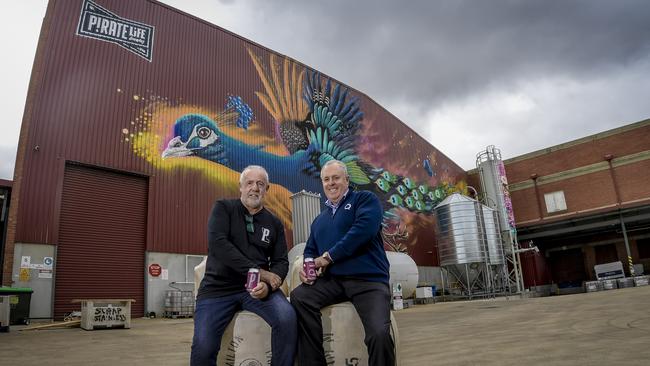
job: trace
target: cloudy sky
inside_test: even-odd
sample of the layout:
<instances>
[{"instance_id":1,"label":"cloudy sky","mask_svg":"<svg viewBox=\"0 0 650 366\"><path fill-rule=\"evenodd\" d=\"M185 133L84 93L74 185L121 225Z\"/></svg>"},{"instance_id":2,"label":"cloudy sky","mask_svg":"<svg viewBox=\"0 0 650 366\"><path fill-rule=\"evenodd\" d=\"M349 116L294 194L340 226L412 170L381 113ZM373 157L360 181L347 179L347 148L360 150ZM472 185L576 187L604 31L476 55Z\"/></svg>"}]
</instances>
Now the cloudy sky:
<instances>
[{"instance_id":1,"label":"cloudy sky","mask_svg":"<svg viewBox=\"0 0 650 366\"><path fill-rule=\"evenodd\" d=\"M430 1L329 0L325 1L283 0L271 1L163 0L168 4L220 26L315 68L365 93L394 114L463 168L474 169L476 153L488 145L497 145L505 159L648 118L650 112L650 1L607 0L525 1L508 0ZM3 113L0 140L0 178L12 179L19 132L34 54L47 1L42 0L4 1L0 1L0 13L7 15L0 24L4 56L0 60L0 106Z\"/></svg>"}]
</instances>

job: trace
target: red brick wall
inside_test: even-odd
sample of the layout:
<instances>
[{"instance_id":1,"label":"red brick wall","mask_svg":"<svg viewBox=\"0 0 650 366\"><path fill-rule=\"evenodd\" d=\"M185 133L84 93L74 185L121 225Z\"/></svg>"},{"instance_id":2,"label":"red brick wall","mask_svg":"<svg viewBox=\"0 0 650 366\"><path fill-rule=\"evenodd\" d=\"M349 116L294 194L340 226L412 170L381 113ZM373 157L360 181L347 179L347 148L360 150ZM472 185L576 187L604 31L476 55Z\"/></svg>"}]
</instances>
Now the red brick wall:
<instances>
[{"instance_id":1,"label":"red brick wall","mask_svg":"<svg viewBox=\"0 0 650 366\"><path fill-rule=\"evenodd\" d=\"M604 156L610 154L614 156L614 175L619 188L620 200L625 204L650 198L650 159L643 160L622 165L621 157L650 150L650 123L635 129L596 139L600 134L582 143L560 149L552 148L547 149L549 152L521 160L521 157L504 161L509 183L532 182L531 175L536 173L540 182L547 176L598 163L604 169L550 183L538 183L539 196L543 217L559 217L566 218L601 208L618 204L611 175ZM510 191L517 225L535 224L540 218L533 186L528 188ZM567 211L547 214L543 194L563 190L567 206Z\"/></svg>"},{"instance_id":2,"label":"red brick wall","mask_svg":"<svg viewBox=\"0 0 650 366\"><path fill-rule=\"evenodd\" d=\"M516 223L539 219L540 215L535 196L535 190L532 188L510 192ZM542 216L545 211L545 206L543 200L543 196L540 196L543 213L542 211Z\"/></svg>"},{"instance_id":3,"label":"red brick wall","mask_svg":"<svg viewBox=\"0 0 650 366\"><path fill-rule=\"evenodd\" d=\"M601 138L596 138L606 133L594 135L594 138L573 146L552 151L555 148L549 148L547 153L527 159L513 162L516 158L505 161L506 169L509 183L515 183L530 179L530 175L535 173L540 177L546 175L601 162L606 154L612 154L615 158L643 151L650 150L650 122L638 128Z\"/></svg>"},{"instance_id":4,"label":"red brick wall","mask_svg":"<svg viewBox=\"0 0 650 366\"><path fill-rule=\"evenodd\" d=\"M615 175L622 201L625 202L643 198L650 198L650 159L623 166L619 166L614 169ZM650 149L650 144L645 148Z\"/></svg>"}]
</instances>

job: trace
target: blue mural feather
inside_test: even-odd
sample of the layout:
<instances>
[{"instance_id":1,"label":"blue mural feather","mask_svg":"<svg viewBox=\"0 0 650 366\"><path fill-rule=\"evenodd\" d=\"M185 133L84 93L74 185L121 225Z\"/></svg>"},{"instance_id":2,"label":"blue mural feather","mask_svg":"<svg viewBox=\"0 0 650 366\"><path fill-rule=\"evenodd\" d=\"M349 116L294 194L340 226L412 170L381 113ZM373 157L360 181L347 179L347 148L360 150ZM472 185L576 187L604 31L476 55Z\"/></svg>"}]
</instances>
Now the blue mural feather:
<instances>
[{"instance_id":1,"label":"blue mural feather","mask_svg":"<svg viewBox=\"0 0 650 366\"><path fill-rule=\"evenodd\" d=\"M429 177L433 177L434 173L431 166L430 161L427 159L426 158L423 162L423 166Z\"/></svg>"}]
</instances>

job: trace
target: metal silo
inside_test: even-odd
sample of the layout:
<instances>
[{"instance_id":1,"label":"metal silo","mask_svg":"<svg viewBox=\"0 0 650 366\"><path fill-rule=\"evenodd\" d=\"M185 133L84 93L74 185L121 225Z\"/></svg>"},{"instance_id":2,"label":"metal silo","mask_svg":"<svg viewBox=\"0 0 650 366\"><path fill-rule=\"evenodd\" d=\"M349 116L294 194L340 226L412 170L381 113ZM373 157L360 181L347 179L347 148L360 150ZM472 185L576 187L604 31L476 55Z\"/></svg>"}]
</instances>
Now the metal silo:
<instances>
[{"instance_id":1,"label":"metal silo","mask_svg":"<svg viewBox=\"0 0 650 366\"><path fill-rule=\"evenodd\" d=\"M508 270L507 265L497 211L485 205L481 204L482 216L482 226L486 241L488 258L488 278L491 282L489 287L494 294L507 292L508 286Z\"/></svg>"},{"instance_id":2,"label":"metal silo","mask_svg":"<svg viewBox=\"0 0 650 366\"><path fill-rule=\"evenodd\" d=\"M501 158L500 150L493 146L488 146L485 151L478 154L477 159L477 168L480 175L485 204L498 211L501 229L505 231L515 227L515 221L509 192L507 187L508 183L505 170L505 167Z\"/></svg>"},{"instance_id":3,"label":"metal silo","mask_svg":"<svg viewBox=\"0 0 650 366\"><path fill-rule=\"evenodd\" d=\"M321 196L317 193L312 193L303 190L292 195L291 194L292 208L293 240L294 245L301 243L305 243L309 237L311 224L314 219L320 214L321 210L320 200Z\"/></svg>"},{"instance_id":4,"label":"metal silo","mask_svg":"<svg viewBox=\"0 0 650 366\"><path fill-rule=\"evenodd\" d=\"M501 265L505 263L504 253L501 238L501 234L499 228L499 224L497 211L485 205L481 205L484 232L487 245L489 264L492 265Z\"/></svg>"},{"instance_id":5,"label":"metal silo","mask_svg":"<svg viewBox=\"0 0 650 366\"><path fill-rule=\"evenodd\" d=\"M438 220L438 249L441 266L481 262L485 262L486 258L485 243L481 228L480 217L480 204L474 200L458 193L454 193L441 202L435 209Z\"/></svg>"},{"instance_id":6,"label":"metal silo","mask_svg":"<svg viewBox=\"0 0 650 366\"><path fill-rule=\"evenodd\" d=\"M446 273L446 279L443 280L450 294L464 297L483 296L489 296L492 292L491 274L485 233L482 220L482 206L478 201L455 192L441 202L435 209L438 227L437 234L438 251L441 265Z\"/></svg>"},{"instance_id":7,"label":"metal silo","mask_svg":"<svg viewBox=\"0 0 650 366\"><path fill-rule=\"evenodd\" d=\"M507 275L503 286L511 292L521 293L523 287L523 283L521 267L519 256L520 249L517 240L514 214L508 186L508 181L506 175L505 166L502 160L500 150L494 146L489 146L484 150L477 154L476 164L480 177L482 192L482 201L488 206L496 211L500 230L502 246L505 262L503 266Z\"/></svg>"}]
</instances>

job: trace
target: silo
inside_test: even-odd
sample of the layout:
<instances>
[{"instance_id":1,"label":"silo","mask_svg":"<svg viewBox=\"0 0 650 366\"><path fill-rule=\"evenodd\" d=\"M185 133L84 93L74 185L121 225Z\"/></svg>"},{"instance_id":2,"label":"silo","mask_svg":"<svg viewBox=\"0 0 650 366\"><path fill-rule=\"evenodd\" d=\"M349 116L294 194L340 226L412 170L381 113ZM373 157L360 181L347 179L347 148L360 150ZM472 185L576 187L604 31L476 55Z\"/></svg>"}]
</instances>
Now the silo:
<instances>
[{"instance_id":1,"label":"silo","mask_svg":"<svg viewBox=\"0 0 650 366\"><path fill-rule=\"evenodd\" d=\"M499 226L497 211L485 205L481 204L483 224L488 253L488 261L490 265L501 265L505 263L503 247Z\"/></svg>"},{"instance_id":2,"label":"silo","mask_svg":"<svg viewBox=\"0 0 650 366\"><path fill-rule=\"evenodd\" d=\"M519 256L519 244L517 243L515 219L512 204L508 187L508 182L504 164L502 160L500 150L494 146L489 146L484 150L477 154L476 164L480 177L483 198L482 201L488 206L496 211L500 230L504 261L503 266L506 272L504 288L508 288L511 292L521 292L523 288L523 283L522 274Z\"/></svg>"},{"instance_id":3,"label":"silo","mask_svg":"<svg viewBox=\"0 0 650 366\"><path fill-rule=\"evenodd\" d=\"M320 197L321 198L320 194L309 192L303 190L292 195L291 194L292 208L293 238L294 245L301 243L305 243L309 237L311 224L314 219L321 213Z\"/></svg>"},{"instance_id":4,"label":"silo","mask_svg":"<svg viewBox=\"0 0 650 366\"><path fill-rule=\"evenodd\" d=\"M502 293L506 292L508 285L508 270L501 233L497 211L485 205L481 204L482 216L482 226L487 246L489 279L491 282L490 287L493 293Z\"/></svg>"},{"instance_id":5,"label":"silo","mask_svg":"<svg viewBox=\"0 0 650 366\"><path fill-rule=\"evenodd\" d=\"M485 203L490 207L498 211L501 229L504 231L509 230L515 227L514 215L511 201L507 185L508 185L504 164L501 158L500 150L493 146L489 146L483 151L477 155L477 168L480 174L482 190Z\"/></svg>"},{"instance_id":6,"label":"silo","mask_svg":"<svg viewBox=\"0 0 650 366\"><path fill-rule=\"evenodd\" d=\"M485 262L487 258L485 248L484 238L482 233L480 219L480 206L477 201L458 193L454 193L441 202L435 209L438 221L438 249L440 262L441 266L481 262Z\"/></svg>"},{"instance_id":7,"label":"silo","mask_svg":"<svg viewBox=\"0 0 650 366\"><path fill-rule=\"evenodd\" d=\"M454 295L469 297L490 295L492 291L487 243L482 220L482 207L478 201L455 192L441 202L435 209L438 227L437 234L438 252L441 265L446 272L446 286L450 293Z\"/></svg>"}]
</instances>

